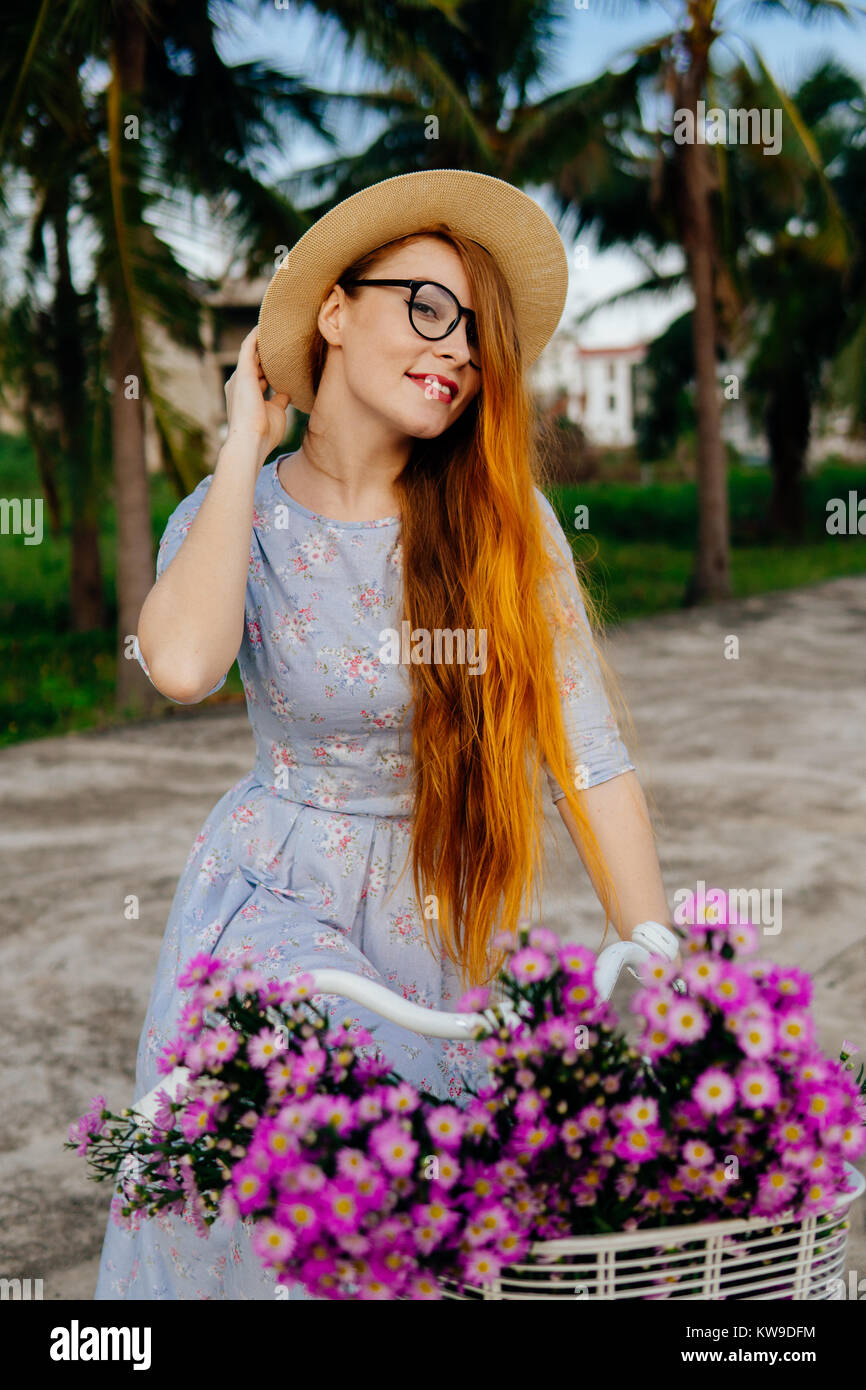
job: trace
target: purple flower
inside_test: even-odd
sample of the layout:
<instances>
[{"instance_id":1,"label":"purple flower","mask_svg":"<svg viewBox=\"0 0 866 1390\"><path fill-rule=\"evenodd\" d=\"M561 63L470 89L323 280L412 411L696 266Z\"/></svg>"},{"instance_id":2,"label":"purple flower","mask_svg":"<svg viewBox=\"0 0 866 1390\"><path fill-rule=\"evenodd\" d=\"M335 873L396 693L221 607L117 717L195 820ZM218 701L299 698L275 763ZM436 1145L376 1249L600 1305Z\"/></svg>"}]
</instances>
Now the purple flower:
<instances>
[{"instance_id":1,"label":"purple flower","mask_svg":"<svg viewBox=\"0 0 866 1390\"><path fill-rule=\"evenodd\" d=\"M102 1095L98 1095L93 1098L87 1111L75 1122L69 1127L68 1138L70 1143L77 1143L76 1154L83 1157L95 1138L107 1134L110 1126L102 1120L102 1113L106 1108L106 1098Z\"/></svg>"}]
</instances>

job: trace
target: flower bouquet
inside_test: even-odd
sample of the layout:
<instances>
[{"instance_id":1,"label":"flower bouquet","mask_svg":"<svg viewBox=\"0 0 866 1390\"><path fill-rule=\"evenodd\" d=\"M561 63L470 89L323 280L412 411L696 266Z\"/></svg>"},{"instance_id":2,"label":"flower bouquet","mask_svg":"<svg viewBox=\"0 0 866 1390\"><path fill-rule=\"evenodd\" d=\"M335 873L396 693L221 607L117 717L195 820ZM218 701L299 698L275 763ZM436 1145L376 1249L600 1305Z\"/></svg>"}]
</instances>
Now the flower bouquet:
<instances>
[{"instance_id":1,"label":"flower bouquet","mask_svg":"<svg viewBox=\"0 0 866 1390\"><path fill-rule=\"evenodd\" d=\"M70 1131L69 1145L88 1158L95 1178L114 1181L113 1216L122 1224L179 1212L205 1236L216 1219L248 1221L256 1253L280 1284L301 1283L317 1299L481 1297L519 1266L521 1297L546 1296L558 1280L564 1293L607 1293L577 1249L645 1230L659 1234L634 1240L629 1274L640 1297L665 1297L692 1288L689 1228L715 1222L725 1260L743 1263L745 1288L753 1281L755 1221L772 1232L757 1262L764 1290L778 1275L778 1297L789 1296L793 1221L825 1222L830 1255L839 1204L849 1194L850 1162L866 1152L863 1067L855 1080L847 1054L832 1062L815 1046L808 975L748 958L756 947L753 927L728 921L724 909L713 922L693 922L683 937L682 982L667 961L649 959L633 1000L640 1035L632 1043L594 984L595 955L539 926L521 930L510 941L497 1004L486 990L471 990L460 1003L465 1011L487 1010L490 1025L477 1036L489 1064L489 1082L455 1106L413 1086L393 1071L368 1031L346 1022L335 1027L317 1004L313 976L268 981L250 959L238 966L205 954L191 960L179 984L191 992L178 1037L160 1059L164 1076L184 1065L188 1077L173 1097L164 1091L152 1123L129 1111L114 1115L100 1096ZM548 1257L569 1256L551 1273Z\"/></svg>"}]
</instances>

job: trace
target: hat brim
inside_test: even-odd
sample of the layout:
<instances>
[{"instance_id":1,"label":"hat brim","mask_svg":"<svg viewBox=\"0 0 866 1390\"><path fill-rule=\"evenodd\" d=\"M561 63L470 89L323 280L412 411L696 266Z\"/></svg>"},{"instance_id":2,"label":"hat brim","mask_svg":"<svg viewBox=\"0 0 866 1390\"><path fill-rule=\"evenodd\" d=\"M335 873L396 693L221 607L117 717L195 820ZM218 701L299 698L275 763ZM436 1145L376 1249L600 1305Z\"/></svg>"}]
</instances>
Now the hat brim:
<instances>
[{"instance_id":1,"label":"hat brim","mask_svg":"<svg viewBox=\"0 0 866 1390\"><path fill-rule=\"evenodd\" d=\"M473 171L440 169L398 175L359 191L332 208L301 236L275 272L259 309L258 353L266 379L275 392L287 392L292 406L309 415L315 395L308 365L310 348L324 296L348 266L365 254L432 221L443 221L485 247L499 264L512 294L524 366L534 362L554 333L562 315L568 286L568 260L560 235L543 209L521 190L500 179Z\"/></svg>"}]
</instances>

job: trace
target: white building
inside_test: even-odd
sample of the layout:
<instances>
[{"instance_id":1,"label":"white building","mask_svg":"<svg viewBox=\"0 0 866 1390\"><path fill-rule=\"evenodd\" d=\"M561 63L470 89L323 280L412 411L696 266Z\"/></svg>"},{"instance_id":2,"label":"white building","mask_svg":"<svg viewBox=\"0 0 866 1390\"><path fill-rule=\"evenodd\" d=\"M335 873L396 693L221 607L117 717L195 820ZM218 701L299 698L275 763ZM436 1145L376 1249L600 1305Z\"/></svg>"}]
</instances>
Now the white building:
<instances>
[{"instance_id":1,"label":"white building","mask_svg":"<svg viewBox=\"0 0 866 1390\"><path fill-rule=\"evenodd\" d=\"M631 447L636 441L634 422L636 410L645 409L641 397L640 375L634 371L645 360L648 344L603 348L581 347L574 333L566 330L556 333L528 374L531 385L542 407L553 407L583 428L590 444L604 448ZM723 437L751 462L766 462L769 454L765 434L750 421L745 398L746 363L741 360L718 364L718 375ZM866 443L861 433L852 429L849 412L827 409L815 409L806 463L811 468L831 454L856 462L866 459Z\"/></svg>"},{"instance_id":2,"label":"white building","mask_svg":"<svg viewBox=\"0 0 866 1390\"><path fill-rule=\"evenodd\" d=\"M563 332L555 335L530 371L531 385L540 401L547 406L561 400L563 413L583 428L590 443L603 447L629 447L635 443L634 417L635 407L634 367L646 357L646 344L605 348L582 347L573 335Z\"/></svg>"}]
</instances>

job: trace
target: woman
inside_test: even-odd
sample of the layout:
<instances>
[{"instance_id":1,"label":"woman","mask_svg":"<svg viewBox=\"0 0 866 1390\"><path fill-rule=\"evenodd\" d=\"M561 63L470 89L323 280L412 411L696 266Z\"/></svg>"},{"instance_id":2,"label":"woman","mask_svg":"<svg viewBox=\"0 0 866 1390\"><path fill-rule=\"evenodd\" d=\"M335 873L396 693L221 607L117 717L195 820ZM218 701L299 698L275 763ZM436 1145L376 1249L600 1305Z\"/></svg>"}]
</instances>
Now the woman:
<instances>
[{"instance_id":1,"label":"woman","mask_svg":"<svg viewBox=\"0 0 866 1390\"><path fill-rule=\"evenodd\" d=\"M175 1035L186 992L176 986L186 960L202 949L233 957L253 949L275 977L327 965L362 974L429 1008L453 1008L465 985L490 980L500 959L491 944L497 930L514 928L537 885L543 823L537 794L543 772L602 902L622 937L648 916L670 922L645 802L609 705L567 539L535 479L530 410L523 374L557 327L567 287L567 262L559 235L538 205L507 183L475 173L433 170L386 180L342 202L304 235L274 277L226 389L228 432L214 470L173 513L160 546L156 582L140 613L138 654L154 685L175 701L193 704L219 688L237 656L257 747L254 769L220 799L196 841L174 897L138 1055L136 1098L158 1083L157 1058ZM130 1232L109 1222L96 1298L269 1298L276 1294L242 1230L219 1221L205 1241L179 1216L143 1220ZM359 1018L397 1070L421 1087L460 1101L487 1073L472 1045L437 1042L389 1024L342 999L324 998L331 1016ZM288 401L311 415L301 449L262 466L283 435Z\"/></svg>"}]
</instances>

